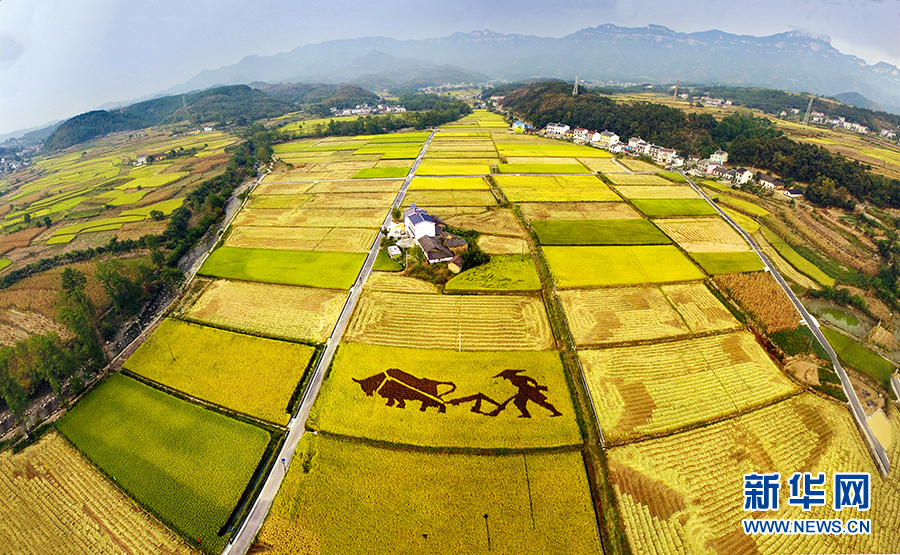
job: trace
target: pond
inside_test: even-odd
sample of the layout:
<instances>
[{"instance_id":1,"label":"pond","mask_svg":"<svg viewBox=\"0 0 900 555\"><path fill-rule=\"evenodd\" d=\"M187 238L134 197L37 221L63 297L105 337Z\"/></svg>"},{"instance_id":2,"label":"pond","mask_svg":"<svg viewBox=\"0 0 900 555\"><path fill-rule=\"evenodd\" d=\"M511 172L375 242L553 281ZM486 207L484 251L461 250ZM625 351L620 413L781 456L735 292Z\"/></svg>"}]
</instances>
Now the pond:
<instances>
[{"instance_id":1,"label":"pond","mask_svg":"<svg viewBox=\"0 0 900 555\"><path fill-rule=\"evenodd\" d=\"M807 299L804 303L808 310L816 316L820 323L826 323L841 329L858 337L862 338L877 324L873 320L852 309L838 306L831 302L824 299Z\"/></svg>"}]
</instances>

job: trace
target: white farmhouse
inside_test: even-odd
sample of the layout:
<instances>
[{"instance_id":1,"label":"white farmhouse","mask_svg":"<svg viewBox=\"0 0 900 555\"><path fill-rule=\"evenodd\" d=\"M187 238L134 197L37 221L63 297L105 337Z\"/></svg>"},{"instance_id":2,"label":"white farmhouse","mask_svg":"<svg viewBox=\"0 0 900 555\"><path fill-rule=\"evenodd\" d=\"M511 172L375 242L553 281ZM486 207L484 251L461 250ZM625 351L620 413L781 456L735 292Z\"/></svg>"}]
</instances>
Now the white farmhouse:
<instances>
[{"instance_id":1,"label":"white farmhouse","mask_svg":"<svg viewBox=\"0 0 900 555\"><path fill-rule=\"evenodd\" d=\"M413 205L411 208L406 209L403 213L406 231L409 236L417 241L421 238L427 236L436 236L435 220L424 210Z\"/></svg>"},{"instance_id":2,"label":"white farmhouse","mask_svg":"<svg viewBox=\"0 0 900 555\"><path fill-rule=\"evenodd\" d=\"M728 159L728 153L722 150L718 150L708 158L713 162L724 165Z\"/></svg>"},{"instance_id":3,"label":"white farmhouse","mask_svg":"<svg viewBox=\"0 0 900 555\"><path fill-rule=\"evenodd\" d=\"M563 135L570 130L570 127L567 125L556 123L551 123L546 126L544 130L546 134L559 135Z\"/></svg>"}]
</instances>

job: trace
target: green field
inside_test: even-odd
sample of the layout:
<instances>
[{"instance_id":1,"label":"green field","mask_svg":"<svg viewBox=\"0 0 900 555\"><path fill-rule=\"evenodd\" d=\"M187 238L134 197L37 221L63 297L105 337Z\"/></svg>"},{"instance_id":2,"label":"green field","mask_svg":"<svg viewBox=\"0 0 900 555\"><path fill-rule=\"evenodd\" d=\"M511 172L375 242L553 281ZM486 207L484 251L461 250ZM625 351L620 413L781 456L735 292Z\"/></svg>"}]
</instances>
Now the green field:
<instances>
[{"instance_id":1,"label":"green field","mask_svg":"<svg viewBox=\"0 0 900 555\"><path fill-rule=\"evenodd\" d=\"M416 178L412 180L408 190L488 190L491 188L484 179L479 177L461 177L457 178Z\"/></svg>"},{"instance_id":2,"label":"green field","mask_svg":"<svg viewBox=\"0 0 900 555\"><path fill-rule=\"evenodd\" d=\"M688 183L687 179L679 173L675 172L658 172L657 176L658 175L673 182L678 183Z\"/></svg>"},{"instance_id":3,"label":"green field","mask_svg":"<svg viewBox=\"0 0 900 555\"><path fill-rule=\"evenodd\" d=\"M704 199L631 199L633 206L649 217L682 216L695 215L714 215L719 212Z\"/></svg>"},{"instance_id":4,"label":"green field","mask_svg":"<svg viewBox=\"0 0 900 555\"><path fill-rule=\"evenodd\" d=\"M718 202L719 204L723 204L739 210L741 210L755 216L766 216L770 214L770 212L750 202L730 196L720 196Z\"/></svg>"},{"instance_id":5,"label":"green field","mask_svg":"<svg viewBox=\"0 0 900 555\"><path fill-rule=\"evenodd\" d=\"M349 289L353 284L366 258L366 253L320 252L228 247L224 246L215 250L208 258L198 273L205 276L271 283L340 289Z\"/></svg>"},{"instance_id":6,"label":"green field","mask_svg":"<svg viewBox=\"0 0 900 555\"><path fill-rule=\"evenodd\" d=\"M125 369L192 396L256 418L285 426L290 419L289 402L309 363L314 351L313 347L251 336L167 318L124 364Z\"/></svg>"},{"instance_id":7,"label":"green field","mask_svg":"<svg viewBox=\"0 0 900 555\"><path fill-rule=\"evenodd\" d=\"M102 384L91 391L57 422L58 429L98 467L144 506L193 543L199 538L205 551L218 554L225 546L227 538L218 536L218 531L225 524L244 492L270 440L269 434L258 427L235 420L168 395L120 374L113 374Z\"/></svg>"},{"instance_id":8,"label":"green field","mask_svg":"<svg viewBox=\"0 0 900 555\"><path fill-rule=\"evenodd\" d=\"M360 170L353 175L353 179L391 178L398 178L405 177L409 174L410 167L389 167L385 168L370 168Z\"/></svg>"},{"instance_id":9,"label":"green field","mask_svg":"<svg viewBox=\"0 0 900 555\"><path fill-rule=\"evenodd\" d=\"M710 180L705 180L701 182L701 185L712 188L720 192L730 193L734 191L731 185L723 184L716 181Z\"/></svg>"},{"instance_id":10,"label":"green field","mask_svg":"<svg viewBox=\"0 0 900 555\"><path fill-rule=\"evenodd\" d=\"M275 550L261 552L276 554L333 553L350 555L380 553L452 555L461 554L500 553L527 555L584 555L602 553L591 496L580 451L495 455L427 453L384 448L308 433L301 440L294 460L259 537L260 546L277 546Z\"/></svg>"},{"instance_id":11,"label":"green field","mask_svg":"<svg viewBox=\"0 0 900 555\"><path fill-rule=\"evenodd\" d=\"M765 226L761 226L760 231L764 239L771 244L782 257L796 269L821 285L833 287L835 284L835 280L824 272L818 267L798 253L784 240Z\"/></svg>"},{"instance_id":12,"label":"green field","mask_svg":"<svg viewBox=\"0 0 900 555\"><path fill-rule=\"evenodd\" d=\"M653 244L668 244L672 242L665 234L650 221L643 219L624 219L620 220L555 220L533 221L531 225L543 245L630 245Z\"/></svg>"},{"instance_id":13,"label":"green field","mask_svg":"<svg viewBox=\"0 0 900 555\"><path fill-rule=\"evenodd\" d=\"M383 250L379 250L378 254L372 268L375 271L397 272L403 270L403 265L393 260L387 252L388 251L381 249Z\"/></svg>"},{"instance_id":14,"label":"green field","mask_svg":"<svg viewBox=\"0 0 900 555\"><path fill-rule=\"evenodd\" d=\"M762 271L765 267L762 261L754 251L746 251L744 252L728 252L690 253L690 256L709 274L740 273L747 272Z\"/></svg>"},{"instance_id":15,"label":"green field","mask_svg":"<svg viewBox=\"0 0 900 555\"><path fill-rule=\"evenodd\" d=\"M522 173L547 174L562 174L593 173L581 164L529 164L516 163L512 164L498 164L498 172L505 173L511 174Z\"/></svg>"},{"instance_id":16,"label":"green field","mask_svg":"<svg viewBox=\"0 0 900 555\"><path fill-rule=\"evenodd\" d=\"M401 444L434 447L471 447L491 449L546 447L580 445L581 440L559 354L555 351L511 352L457 352L452 344L442 345L446 350L391 347L342 342L307 424L310 428L324 432ZM431 405L421 411L421 400L408 398L405 408L387 405L386 387L368 397L358 380L364 381L394 368L417 378L451 383L438 385L430 394ZM496 376L508 369L523 370L524 374L549 389L543 394L562 416L552 418L550 410L530 402L527 407L532 418L521 418L519 409L511 402L496 416L486 415L498 407L488 400L481 401L480 413L472 412L476 399L454 405L449 402L481 394L501 405L517 394L517 389L508 381ZM438 404L444 406L445 412L439 412Z\"/></svg>"},{"instance_id":17,"label":"green field","mask_svg":"<svg viewBox=\"0 0 900 555\"><path fill-rule=\"evenodd\" d=\"M12 260L4 258L0 258L0 270L4 269L10 265L12 264Z\"/></svg>"},{"instance_id":18,"label":"green field","mask_svg":"<svg viewBox=\"0 0 900 555\"><path fill-rule=\"evenodd\" d=\"M493 255L489 263L464 271L447 282L445 288L449 291L536 291L541 290L541 284L531 255Z\"/></svg>"},{"instance_id":19,"label":"green field","mask_svg":"<svg viewBox=\"0 0 900 555\"><path fill-rule=\"evenodd\" d=\"M894 367L891 363L879 355L855 341L851 338L825 327L820 327L822 333L838 355L842 363L875 378L884 390L889 390L889 383Z\"/></svg>"},{"instance_id":20,"label":"green field","mask_svg":"<svg viewBox=\"0 0 900 555\"><path fill-rule=\"evenodd\" d=\"M751 234L757 232L761 226L758 222L741 213L729 208L723 207L723 212L733 219L742 229Z\"/></svg>"},{"instance_id":21,"label":"green field","mask_svg":"<svg viewBox=\"0 0 900 555\"><path fill-rule=\"evenodd\" d=\"M673 245L661 246L574 246L564 247L550 246L542 248L550 269L560 288L578 288L617 285L662 283L703 279L705 275Z\"/></svg>"},{"instance_id":22,"label":"green field","mask_svg":"<svg viewBox=\"0 0 900 555\"><path fill-rule=\"evenodd\" d=\"M184 202L184 198L175 198L138 208L131 209L123 211L120 216L142 216L149 217L151 211L157 211L161 212L165 215L169 215L176 209L182 206Z\"/></svg>"}]
</instances>

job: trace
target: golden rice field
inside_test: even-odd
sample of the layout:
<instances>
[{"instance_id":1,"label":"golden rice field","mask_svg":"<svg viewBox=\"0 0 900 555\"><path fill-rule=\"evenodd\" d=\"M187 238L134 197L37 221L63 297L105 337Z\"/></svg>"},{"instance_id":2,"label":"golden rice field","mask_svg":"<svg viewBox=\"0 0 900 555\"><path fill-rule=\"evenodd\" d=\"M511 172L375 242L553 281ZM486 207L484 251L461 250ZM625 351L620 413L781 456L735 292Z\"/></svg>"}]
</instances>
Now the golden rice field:
<instances>
[{"instance_id":1,"label":"golden rice field","mask_svg":"<svg viewBox=\"0 0 900 555\"><path fill-rule=\"evenodd\" d=\"M486 533L490 532L490 552L544 555L597 554L602 552L582 457L579 452L491 455L438 454L380 448L307 433L301 440L294 461L259 536L258 552L273 555L401 553L457 554L489 552Z\"/></svg>"},{"instance_id":2,"label":"golden rice field","mask_svg":"<svg viewBox=\"0 0 900 555\"><path fill-rule=\"evenodd\" d=\"M900 473L893 471L882 481L846 409L806 393L730 420L667 437L612 448L608 451L609 475L632 552L654 554L689 553L873 553L900 553ZM741 519L766 517L782 519L839 519L858 518L871 519L872 534L848 535L744 535ZM862 513L849 508L837 513L832 508L832 483L834 472L870 472L872 508ZM743 474L781 472L782 487L779 510L767 513L743 511ZM786 503L789 490L787 480L793 472L827 473L826 505L806 511ZM889 452L892 470L900 463L900 442L894 442ZM900 416L895 410L891 422L895 435L900 429Z\"/></svg>"},{"instance_id":3,"label":"golden rice field","mask_svg":"<svg viewBox=\"0 0 900 555\"><path fill-rule=\"evenodd\" d=\"M301 182L328 181L350 179L358 170L342 170L340 171L294 171L270 174L269 180L276 182L288 182L292 181ZM286 158L285 161L294 163L296 162Z\"/></svg>"},{"instance_id":4,"label":"golden rice field","mask_svg":"<svg viewBox=\"0 0 900 555\"><path fill-rule=\"evenodd\" d=\"M687 252L731 252L750 251L750 246L734 228L722 218L717 217L691 218L670 218L653 220L655 224Z\"/></svg>"},{"instance_id":5,"label":"golden rice field","mask_svg":"<svg viewBox=\"0 0 900 555\"><path fill-rule=\"evenodd\" d=\"M232 229L227 238L226 245L235 247L322 251L341 252L367 252L376 237L373 229L308 227L258 227L240 226Z\"/></svg>"},{"instance_id":6,"label":"golden rice field","mask_svg":"<svg viewBox=\"0 0 900 555\"><path fill-rule=\"evenodd\" d=\"M581 160L573 157L536 157L514 156L505 157L505 163L510 164L536 164L540 165L553 164L582 164ZM584 160L593 161L597 160L602 161L606 161L609 159L592 159L588 158Z\"/></svg>"},{"instance_id":7,"label":"golden rice field","mask_svg":"<svg viewBox=\"0 0 900 555\"><path fill-rule=\"evenodd\" d=\"M761 325L766 333L772 333L787 329L796 329L800 323L800 316L797 310L785 292L769 272L756 272L752 273L722 274L714 277L715 282L727 292L746 311Z\"/></svg>"},{"instance_id":8,"label":"golden rice field","mask_svg":"<svg viewBox=\"0 0 900 555\"><path fill-rule=\"evenodd\" d=\"M633 171L638 171L642 172L647 171L659 171L660 167L654 164L633 158L624 157L618 161Z\"/></svg>"},{"instance_id":9,"label":"golden rice field","mask_svg":"<svg viewBox=\"0 0 900 555\"><path fill-rule=\"evenodd\" d=\"M376 209L351 209L343 210L312 208L280 209L261 209L243 208L235 217L232 224L236 227L245 226L310 227L318 227L379 228L385 220L387 207Z\"/></svg>"},{"instance_id":10,"label":"golden rice field","mask_svg":"<svg viewBox=\"0 0 900 555\"><path fill-rule=\"evenodd\" d=\"M607 440L615 442L675 431L686 426L723 417L764 404L797 391L796 387L775 365L749 331L739 331L734 333L648 345L579 351L600 426Z\"/></svg>"},{"instance_id":11,"label":"golden rice field","mask_svg":"<svg viewBox=\"0 0 900 555\"><path fill-rule=\"evenodd\" d=\"M404 276L391 272L372 272L366 281L365 287L372 290L401 293L441 294L439 288L433 284L419 279Z\"/></svg>"},{"instance_id":12,"label":"golden rice field","mask_svg":"<svg viewBox=\"0 0 900 555\"><path fill-rule=\"evenodd\" d=\"M183 317L223 328L281 339L322 344L331 333L346 299L346 292L319 288L311 288L241 281L215 280L207 287L197 301L184 312Z\"/></svg>"},{"instance_id":13,"label":"golden rice field","mask_svg":"<svg viewBox=\"0 0 900 555\"><path fill-rule=\"evenodd\" d=\"M388 346L441 349L484 350L543 350L552 347L552 337L546 313L539 297L498 295L461 296L457 295L429 295L394 293L379 291L365 291L361 297L344 336L346 341Z\"/></svg>"},{"instance_id":14,"label":"golden rice field","mask_svg":"<svg viewBox=\"0 0 900 555\"><path fill-rule=\"evenodd\" d=\"M423 178L419 177L412 180L408 190L489 190L490 187L483 177L471 177L443 178L439 177L433 178Z\"/></svg>"},{"instance_id":15,"label":"golden rice field","mask_svg":"<svg viewBox=\"0 0 900 555\"><path fill-rule=\"evenodd\" d=\"M568 325L577 346L597 345L654 339L738 328L740 324L701 282L650 287L633 287L586 290L563 290L558 292L567 316Z\"/></svg>"},{"instance_id":16,"label":"golden rice field","mask_svg":"<svg viewBox=\"0 0 900 555\"><path fill-rule=\"evenodd\" d=\"M502 235L517 237L524 237L525 233L517 218L510 209L495 209L475 214L460 215L445 219L446 223L452 226L476 231L487 234Z\"/></svg>"},{"instance_id":17,"label":"golden rice field","mask_svg":"<svg viewBox=\"0 0 900 555\"><path fill-rule=\"evenodd\" d=\"M284 195L299 195L304 194L314 186L314 183L302 182L295 182L277 181L271 177L276 174L271 174L254 188L251 197L252 198L259 196L275 195L279 194Z\"/></svg>"},{"instance_id":18,"label":"golden rice field","mask_svg":"<svg viewBox=\"0 0 900 555\"><path fill-rule=\"evenodd\" d=\"M152 555L164 554L175 555L195 553L179 537L139 507L57 433L52 432L16 455L7 450L0 452L0 542L5 553L28 555L42 555L54 553L78 554L121 553Z\"/></svg>"},{"instance_id":19,"label":"golden rice field","mask_svg":"<svg viewBox=\"0 0 900 555\"><path fill-rule=\"evenodd\" d=\"M555 351L460 352L455 350L422 349L388 347L342 342L308 421L308 427L321 432L403 445L437 448L515 449L579 446L582 442L559 354ZM523 418L521 408L514 403L519 388L498 374L513 369L543 387L544 406L531 401L524 406L528 418ZM394 387L400 387L411 395L403 401L386 402L394 393ZM377 389L385 372L394 377L381 389ZM429 391L428 386L417 380L430 380L434 389ZM406 378L400 372L413 377L410 383L399 381ZM366 385L374 375L376 383ZM423 406L422 395L429 404Z\"/></svg>"},{"instance_id":20,"label":"golden rice field","mask_svg":"<svg viewBox=\"0 0 900 555\"><path fill-rule=\"evenodd\" d=\"M529 253L529 246L526 240L522 238L505 236L491 235L484 234L479 237L477 242L479 247L485 252L490 255L525 254Z\"/></svg>"},{"instance_id":21,"label":"golden rice field","mask_svg":"<svg viewBox=\"0 0 900 555\"><path fill-rule=\"evenodd\" d=\"M617 185L615 188L618 193L625 198L632 199L660 199L683 198L700 198L700 195L688 186L668 185Z\"/></svg>"},{"instance_id":22,"label":"golden rice field","mask_svg":"<svg viewBox=\"0 0 900 555\"><path fill-rule=\"evenodd\" d=\"M514 175L505 175L499 174L492 177L510 202L573 202L584 201L607 202L621 201L620 197L613 192L605 183L595 176L583 175L558 176Z\"/></svg>"},{"instance_id":23,"label":"golden rice field","mask_svg":"<svg viewBox=\"0 0 900 555\"><path fill-rule=\"evenodd\" d=\"M401 181L377 180L349 180L345 181L335 181L314 183L305 191L312 194L335 193L393 193L395 196L403 182ZM273 187L267 194L283 194L277 187Z\"/></svg>"},{"instance_id":24,"label":"golden rice field","mask_svg":"<svg viewBox=\"0 0 900 555\"><path fill-rule=\"evenodd\" d=\"M281 194L273 195L256 195L250 201L248 207L254 209L286 209L301 208L334 209L357 208L363 209L372 208L382 208L386 210L397 196L397 192L380 192L378 193L332 193L292 195Z\"/></svg>"},{"instance_id":25,"label":"golden rice field","mask_svg":"<svg viewBox=\"0 0 900 555\"><path fill-rule=\"evenodd\" d=\"M611 158L578 158L578 161L587 167L593 172L611 173L626 171Z\"/></svg>"},{"instance_id":26,"label":"golden rice field","mask_svg":"<svg viewBox=\"0 0 900 555\"><path fill-rule=\"evenodd\" d=\"M497 205L497 202L492 192L488 190L416 190L407 192L401 205L406 208L412 204L427 207L438 207L445 206L449 207L476 206L484 207ZM389 201L386 206L390 205Z\"/></svg>"},{"instance_id":27,"label":"golden rice field","mask_svg":"<svg viewBox=\"0 0 900 555\"><path fill-rule=\"evenodd\" d=\"M519 206L526 220L582 220L633 219L643 217L628 204L619 202L576 202L570 203L560 202L558 203L523 203Z\"/></svg>"},{"instance_id":28,"label":"golden rice field","mask_svg":"<svg viewBox=\"0 0 900 555\"><path fill-rule=\"evenodd\" d=\"M653 174L638 174L616 173L610 173L604 175L616 185L626 185L661 186L672 187L672 182L660 176ZM679 188L690 189L687 185L678 187Z\"/></svg>"},{"instance_id":29,"label":"golden rice field","mask_svg":"<svg viewBox=\"0 0 900 555\"><path fill-rule=\"evenodd\" d=\"M546 246L542 249L550 269L559 288L570 288L577 289L621 285L634 285L698 280L706 277L686 256L673 245L639 245L637 246Z\"/></svg>"},{"instance_id":30,"label":"golden rice field","mask_svg":"<svg viewBox=\"0 0 900 555\"><path fill-rule=\"evenodd\" d=\"M788 261L784 259L772 245L763 237L761 233L755 233L753 236L759 247L762 251L769 259L783 277L805 288L819 290L822 286L804 274L795 269Z\"/></svg>"}]
</instances>

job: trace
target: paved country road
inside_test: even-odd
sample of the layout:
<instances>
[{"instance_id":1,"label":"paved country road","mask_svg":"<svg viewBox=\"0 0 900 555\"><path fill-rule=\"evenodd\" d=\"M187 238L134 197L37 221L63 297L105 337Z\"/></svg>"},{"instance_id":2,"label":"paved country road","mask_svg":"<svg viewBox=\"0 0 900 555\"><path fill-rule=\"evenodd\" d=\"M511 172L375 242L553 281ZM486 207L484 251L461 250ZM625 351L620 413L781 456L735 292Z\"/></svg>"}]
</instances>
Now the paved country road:
<instances>
[{"instance_id":1,"label":"paved country road","mask_svg":"<svg viewBox=\"0 0 900 555\"><path fill-rule=\"evenodd\" d=\"M836 372L840 378L844 392L849 400L851 411L866 444L882 475L887 475L890 469L890 460L885 450L875 438L867 422L866 416L851 383L836 354L820 330L815 319L810 315L772 263L760 249L751 236L744 230L689 178L681 171L681 175L687 179L691 187L697 192L725 218L748 242L786 293L816 338L822 346L832 361Z\"/></svg>"},{"instance_id":2,"label":"paved country road","mask_svg":"<svg viewBox=\"0 0 900 555\"><path fill-rule=\"evenodd\" d=\"M297 412L289 423L287 437L274 465L270 470L265 483L240 529L223 551L221 555L244 555L248 551L261 527L290 465L299 441L305 431L305 425L312 407L321 387L325 372L329 366L367 279L371 271L379 251L383 234L379 232L370 249L365 262L353 286L330 336L325 345L325 351L316 366L302 398ZM435 129L426 141L411 168L390 209L400 206L416 171L437 129ZM389 209L385 219L385 226L390 224L391 217Z\"/></svg>"}]
</instances>

